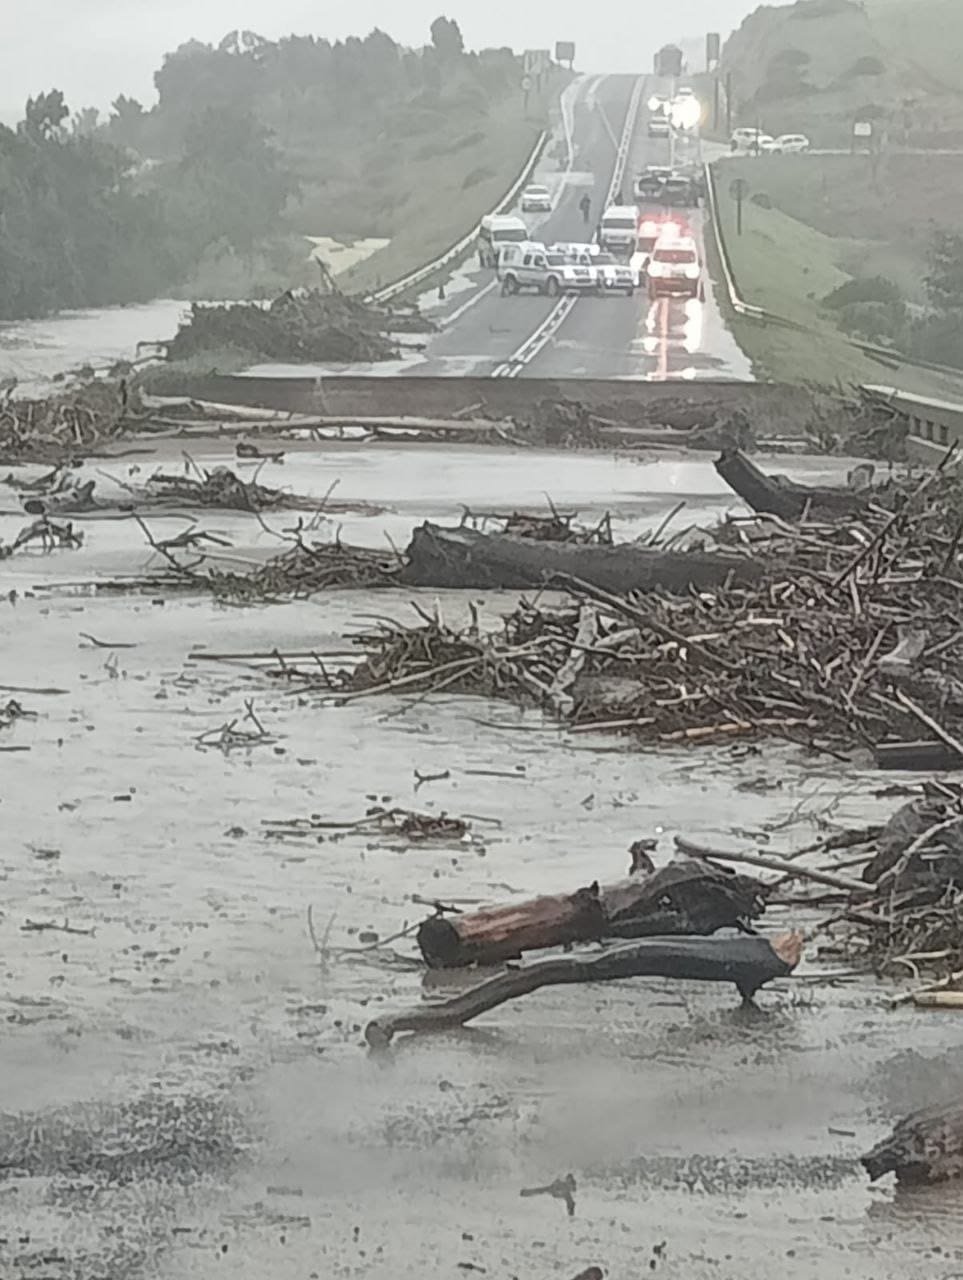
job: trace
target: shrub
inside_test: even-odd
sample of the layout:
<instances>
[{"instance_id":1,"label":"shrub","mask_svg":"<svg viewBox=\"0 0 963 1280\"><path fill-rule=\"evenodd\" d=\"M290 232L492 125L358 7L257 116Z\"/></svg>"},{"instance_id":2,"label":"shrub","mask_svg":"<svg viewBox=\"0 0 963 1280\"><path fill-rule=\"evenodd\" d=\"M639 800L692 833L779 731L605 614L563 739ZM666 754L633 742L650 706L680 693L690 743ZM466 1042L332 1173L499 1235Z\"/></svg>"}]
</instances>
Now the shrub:
<instances>
[{"instance_id":1,"label":"shrub","mask_svg":"<svg viewBox=\"0 0 963 1280\"><path fill-rule=\"evenodd\" d=\"M751 196L751 203L765 210L769 210L773 208L773 202L770 196L764 192L760 192Z\"/></svg>"},{"instance_id":2,"label":"shrub","mask_svg":"<svg viewBox=\"0 0 963 1280\"><path fill-rule=\"evenodd\" d=\"M489 166L480 166L468 174L465 178L462 184L462 189L466 190L490 179L496 176L495 171Z\"/></svg>"},{"instance_id":3,"label":"shrub","mask_svg":"<svg viewBox=\"0 0 963 1280\"><path fill-rule=\"evenodd\" d=\"M886 69L882 61L877 57L870 55L866 55L859 58L849 69L844 78L853 78L863 76L878 76L884 74Z\"/></svg>"},{"instance_id":4,"label":"shrub","mask_svg":"<svg viewBox=\"0 0 963 1280\"><path fill-rule=\"evenodd\" d=\"M823 298L823 305L832 310L838 310L856 304L869 303L896 304L902 301L900 290L894 282L885 277L877 275L870 277L854 278L844 283Z\"/></svg>"},{"instance_id":5,"label":"shrub","mask_svg":"<svg viewBox=\"0 0 963 1280\"><path fill-rule=\"evenodd\" d=\"M900 346L905 336L907 320L907 307L902 301L887 303L875 301L849 303L839 309L837 322L842 332L874 342L884 341Z\"/></svg>"},{"instance_id":6,"label":"shrub","mask_svg":"<svg viewBox=\"0 0 963 1280\"><path fill-rule=\"evenodd\" d=\"M915 322L908 335L908 352L917 358L963 370L963 329L954 313L928 315Z\"/></svg>"}]
</instances>

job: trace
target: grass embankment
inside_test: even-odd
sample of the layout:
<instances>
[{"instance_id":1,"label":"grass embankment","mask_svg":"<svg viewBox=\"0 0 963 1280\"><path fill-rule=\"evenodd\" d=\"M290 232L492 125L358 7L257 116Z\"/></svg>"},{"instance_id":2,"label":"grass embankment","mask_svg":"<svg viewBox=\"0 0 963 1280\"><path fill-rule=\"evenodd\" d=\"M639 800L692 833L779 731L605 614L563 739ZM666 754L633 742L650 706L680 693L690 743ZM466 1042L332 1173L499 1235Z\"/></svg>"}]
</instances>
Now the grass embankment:
<instances>
[{"instance_id":1,"label":"grass embankment","mask_svg":"<svg viewBox=\"0 0 963 1280\"><path fill-rule=\"evenodd\" d=\"M482 125L459 120L457 114L447 116L428 132L397 140L389 155L383 151L368 172L373 176L386 165L382 181L360 184L356 213L364 216L361 227L343 225L333 232L324 225L324 206L298 214L302 227L307 227L309 217L328 234L379 235L390 239L390 244L345 273L342 282L352 289L371 289L387 284L439 256L464 236L499 203L517 179L548 120L548 95L543 103L525 109L521 96L510 98L494 106ZM351 212L340 216L345 222L352 219Z\"/></svg>"},{"instance_id":2,"label":"grass embankment","mask_svg":"<svg viewBox=\"0 0 963 1280\"><path fill-rule=\"evenodd\" d=\"M795 156L723 161L716 168L720 222L738 289L744 300L802 326L802 331L731 317L736 336L760 377L797 382L885 382L926 394L960 394L963 381L905 367L894 369L856 348L838 326L838 314L823 305L825 297L849 279L882 274L897 284L909 302L920 300L929 225L922 215L935 190L950 204L959 199L957 218L963 219L963 173L933 157L895 154L883 163L874 177L866 156ZM736 234L736 206L730 186L739 177L750 185L743 207L743 235ZM927 170L932 170L935 184L926 185ZM754 196L773 207L760 207Z\"/></svg>"}]
</instances>

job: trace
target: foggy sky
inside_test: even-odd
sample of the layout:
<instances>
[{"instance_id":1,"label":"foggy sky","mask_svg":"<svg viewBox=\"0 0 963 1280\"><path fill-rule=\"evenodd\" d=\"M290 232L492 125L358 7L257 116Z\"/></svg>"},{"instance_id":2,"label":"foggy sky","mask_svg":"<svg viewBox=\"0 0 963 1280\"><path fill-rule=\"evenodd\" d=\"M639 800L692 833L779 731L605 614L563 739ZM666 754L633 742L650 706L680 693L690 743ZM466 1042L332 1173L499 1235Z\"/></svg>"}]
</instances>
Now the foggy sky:
<instances>
[{"instance_id":1,"label":"foggy sky","mask_svg":"<svg viewBox=\"0 0 963 1280\"><path fill-rule=\"evenodd\" d=\"M510 44L514 49L554 47L556 39L575 39L578 49L577 68L586 71L633 71L650 69L653 52L666 41L721 29L723 36L756 6L755 0L612 0L595 4L564 0L339 0L113 0L0 0L5 26L0 47L0 118L18 119L27 96L55 87L63 89L70 109L92 104L105 109L120 92L150 104L154 99L152 77L164 54L192 38L217 43L228 30L246 27L270 39L293 33L339 38L365 34L377 25L403 45L426 44L431 21L441 13L458 20L469 48Z\"/></svg>"}]
</instances>

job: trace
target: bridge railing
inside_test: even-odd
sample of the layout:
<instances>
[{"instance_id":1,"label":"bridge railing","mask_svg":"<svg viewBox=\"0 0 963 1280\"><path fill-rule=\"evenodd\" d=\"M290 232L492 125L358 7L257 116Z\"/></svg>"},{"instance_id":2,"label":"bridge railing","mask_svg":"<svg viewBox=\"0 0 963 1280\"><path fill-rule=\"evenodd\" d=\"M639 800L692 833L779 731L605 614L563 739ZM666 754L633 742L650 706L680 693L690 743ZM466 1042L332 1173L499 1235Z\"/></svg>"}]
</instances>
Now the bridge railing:
<instances>
[{"instance_id":1,"label":"bridge railing","mask_svg":"<svg viewBox=\"0 0 963 1280\"><path fill-rule=\"evenodd\" d=\"M900 414L908 419L910 436L920 443L933 445L943 450L955 443L963 442L963 401L956 402L922 396L902 391L891 386L865 385L860 389L867 398Z\"/></svg>"}]
</instances>

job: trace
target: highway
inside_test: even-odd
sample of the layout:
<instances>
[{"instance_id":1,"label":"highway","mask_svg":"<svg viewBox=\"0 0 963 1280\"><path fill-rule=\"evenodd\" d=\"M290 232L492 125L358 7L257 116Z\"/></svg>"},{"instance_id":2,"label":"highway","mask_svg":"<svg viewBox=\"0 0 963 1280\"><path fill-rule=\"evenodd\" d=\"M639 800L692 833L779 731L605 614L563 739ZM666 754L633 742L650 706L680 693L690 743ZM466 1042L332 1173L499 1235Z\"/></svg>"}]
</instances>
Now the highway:
<instances>
[{"instance_id":1,"label":"highway","mask_svg":"<svg viewBox=\"0 0 963 1280\"><path fill-rule=\"evenodd\" d=\"M440 329L400 360L338 367L269 365L248 372L274 376L351 374L378 376L592 377L649 380L752 379L750 365L726 327L707 275L705 300L662 299L652 304L642 289L633 297L563 297L557 300L530 294L502 297L493 271L481 269L474 257L446 280L442 297L435 292L421 299L421 307ZM621 187L628 198L635 176L648 164L669 163L669 141L647 137L648 97L669 87L649 76L582 76L568 87L561 100L560 122L533 179L553 191L554 206L550 215L524 215L534 238L546 242L588 240L613 191ZM704 216L701 210L678 210L700 241ZM578 205L586 191L592 198L592 218L587 229Z\"/></svg>"},{"instance_id":2,"label":"highway","mask_svg":"<svg viewBox=\"0 0 963 1280\"><path fill-rule=\"evenodd\" d=\"M751 366L728 331L708 279L705 301L662 299L652 304L641 290L635 297L561 299L557 302L533 296L501 297L489 274L472 265L456 283L445 306L434 313L447 327L429 345L423 359L405 363L403 371L414 374L489 374L518 377L605 377L653 380L712 378L751 379ZM584 190L591 190L594 210L600 211L608 193L616 152L616 141L637 82L626 76L577 81L572 127L576 160L569 174L539 173L538 178L559 191L555 212L542 223L533 225L533 234L544 241L581 239L585 232L577 205ZM648 138L646 100L652 92L667 88L650 78L641 79L641 105L630 137L625 166L624 189L627 195L636 174L648 164L667 164L670 158L668 140ZM679 211L701 242L703 233L702 211Z\"/></svg>"}]
</instances>

